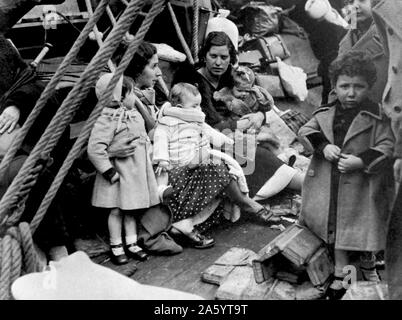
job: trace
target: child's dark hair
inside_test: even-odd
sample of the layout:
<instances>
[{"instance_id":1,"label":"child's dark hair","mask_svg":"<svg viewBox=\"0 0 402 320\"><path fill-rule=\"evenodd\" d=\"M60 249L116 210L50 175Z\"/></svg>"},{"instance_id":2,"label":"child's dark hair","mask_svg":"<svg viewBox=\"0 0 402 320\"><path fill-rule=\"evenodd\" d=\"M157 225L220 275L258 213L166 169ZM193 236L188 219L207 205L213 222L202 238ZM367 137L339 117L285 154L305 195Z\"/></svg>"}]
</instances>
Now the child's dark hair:
<instances>
[{"instance_id":1,"label":"child's dark hair","mask_svg":"<svg viewBox=\"0 0 402 320\"><path fill-rule=\"evenodd\" d=\"M121 97L122 101L126 96L128 94L134 89L134 83L132 79L130 77L124 76L123 79L122 88Z\"/></svg>"},{"instance_id":2,"label":"child's dark hair","mask_svg":"<svg viewBox=\"0 0 402 320\"><path fill-rule=\"evenodd\" d=\"M195 96L199 95L200 93L198 89L198 88L193 85L188 83L181 82L176 84L172 87L170 94L170 99L169 99L172 105L173 106L177 106L177 105L182 103L182 97L184 93L189 93Z\"/></svg>"},{"instance_id":3,"label":"child's dark hair","mask_svg":"<svg viewBox=\"0 0 402 320\"><path fill-rule=\"evenodd\" d=\"M357 76L361 76L366 80L371 88L377 79L377 71L372 59L368 54L362 51L354 51L352 50L340 56L335 60L331 64L329 68L329 74L331 81L332 85L335 86L339 76L344 75L351 77Z\"/></svg>"}]
</instances>

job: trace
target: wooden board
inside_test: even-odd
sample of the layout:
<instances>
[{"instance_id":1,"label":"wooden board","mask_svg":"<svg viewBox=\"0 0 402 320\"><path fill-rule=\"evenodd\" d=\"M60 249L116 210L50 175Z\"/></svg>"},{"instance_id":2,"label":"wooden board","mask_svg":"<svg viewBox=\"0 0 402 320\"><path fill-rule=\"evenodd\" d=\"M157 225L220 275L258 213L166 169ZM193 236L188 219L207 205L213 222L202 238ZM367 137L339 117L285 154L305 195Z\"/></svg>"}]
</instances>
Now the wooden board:
<instances>
[{"instance_id":1,"label":"wooden board","mask_svg":"<svg viewBox=\"0 0 402 320\"><path fill-rule=\"evenodd\" d=\"M265 225L258 224L247 215L243 215L238 222L232 223L225 221L213 229L210 234L216 241L215 246L206 250L202 250L189 248L185 248L182 253L175 256L152 256L148 261L137 264L138 269L132 277L132 278L140 283L170 288L197 294L207 299L214 299L218 286L202 281L201 274L219 258L232 247L238 247L247 248L255 252L257 252L268 242L278 235L278 232L270 229Z\"/></svg>"},{"instance_id":2,"label":"wooden board","mask_svg":"<svg viewBox=\"0 0 402 320\"><path fill-rule=\"evenodd\" d=\"M322 285L327 282L328 278L334 273L334 265L329 255L328 251L324 246L316 252L310 260L307 267L307 272L313 285L317 286Z\"/></svg>"},{"instance_id":3,"label":"wooden board","mask_svg":"<svg viewBox=\"0 0 402 320\"><path fill-rule=\"evenodd\" d=\"M284 281L276 280L268 293L265 297L266 300L295 300L296 298L296 290L294 286L289 283Z\"/></svg>"},{"instance_id":4,"label":"wooden board","mask_svg":"<svg viewBox=\"0 0 402 320\"><path fill-rule=\"evenodd\" d=\"M209 283L220 285L229 274L234 270L236 266L251 266L251 261L255 258L257 254L251 250L243 248L233 247L215 261L213 265L207 268L202 274L202 280Z\"/></svg>"},{"instance_id":5,"label":"wooden board","mask_svg":"<svg viewBox=\"0 0 402 320\"><path fill-rule=\"evenodd\" d=\"M216 299L221 300L263 300L270 289L272 285L272 282L265 282L261 284L257 284L254 279L253 269L249 266L240 266L242 267L237 267L232 271L221 285L216 293Z\"/></svg>"},{"instance_id":6,"label":"wooden board","mask_svg":"<svg viewBox=\"0 0 402 320\"><path fill-rule=\"evenodd\" d=\"M358 281L349 288L346 293L341 300L389 300L388 286L385 282L377 283L370 282L364 281Z\"/></svg>"},{"instance_id":7,"label":"wooden board","mask_svg":"<svg viewBox=\"0 0 402 320\"><path fill-rule=\"evenodd\" d=\"M283 252L281 253L297 266L307 265L306 264L317 250L322 246L323 242L310 231L307 229L298 225L293 225L283 232L284 236L279 239L275 245Z\"/></svg>"}]
</instances>

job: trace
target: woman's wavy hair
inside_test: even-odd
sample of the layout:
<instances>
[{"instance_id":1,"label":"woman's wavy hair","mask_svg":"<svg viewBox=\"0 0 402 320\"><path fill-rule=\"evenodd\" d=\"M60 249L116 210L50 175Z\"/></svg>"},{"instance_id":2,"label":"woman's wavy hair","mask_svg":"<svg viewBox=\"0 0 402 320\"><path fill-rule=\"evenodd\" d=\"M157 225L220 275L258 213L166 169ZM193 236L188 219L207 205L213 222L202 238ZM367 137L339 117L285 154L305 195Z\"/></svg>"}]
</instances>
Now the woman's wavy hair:
<instances>
[{"instance_id":1,"label":"woman's wavy hair","mask_svg":"<svg viewBox=\"0 0 402 320\"><path fill-rule=\"evenodd\" d=\"M232 42L225 32L216 32L218 31L209 33L207 37L204 42L203 47L200 49L199 54L200 65L205 65L205 59L208 52L211 48L213 46L227 46L229 50L230 60L230 62L232 65L236 63L237 59L237 53L235 48Z\"/></svg>"},{"instance_id":2,"label":"woman's wavy hair","mask_svg":"<svg viewBox=\"0 0 402 320\"><path fill-rule=\"evenodd\" d=\"M140 76L144 69L151 59L157 52L156 47L149 42L143 41L138 48L124 73L125 75L129 76L135 80ZM115 58L119 63L122 57L122 53L121 56Z\"/></svg>"},{"instance_id":3,"label":"woman's wavy hair","mask_svg":"<svg viewBox=\"0 0 402 320\"><path fill-rule=\"evenodd\" d=\"M339 76L344 75L351 77L357 76L361 76L366 80L371 88L377 80L377 72L376 67L371 57L366 53L362 51L352 50L340 56L334 60L331 64L329 68L329 74L331 81L332 85L335 86Z\"/></svg>"}]
</instances>

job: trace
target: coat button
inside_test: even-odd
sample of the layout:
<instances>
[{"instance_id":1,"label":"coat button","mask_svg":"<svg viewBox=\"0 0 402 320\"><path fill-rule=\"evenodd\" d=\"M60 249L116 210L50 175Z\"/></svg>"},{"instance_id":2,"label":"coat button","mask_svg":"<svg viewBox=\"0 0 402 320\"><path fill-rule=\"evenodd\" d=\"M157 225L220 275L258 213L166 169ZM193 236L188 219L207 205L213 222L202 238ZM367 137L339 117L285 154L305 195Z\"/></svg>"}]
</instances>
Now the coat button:
<instances>
[{"instance_id":1,"label":"coat button","mask_svg":"<svg viewBox=\"0 0 402 320\"><path fill-rule=\"evenodd\" d=\"M397 74L398 72L398 68L396 66L392 66L392 70L394 74Z\"/></svg>"},{"instance_id":2,"label":"coat button","mask_svg":"<svg viewBox=\"0 0 402 320\"><path fill-rule=\"evenodd\" d=\"M396 113L401 113L402 112L402 108L399 106L394 106L394 108L393 108Z\"/></svg>"},{"instance_id":3,"label":"coat button","mask_svg":"<svg viewBox=\"0 0 402 320\"><path fill-rule=\"evenodd\" d=\"M394 34L394 30L392 28L388 28L388 33L392 36Z\"/></svg>"}]
</instances>

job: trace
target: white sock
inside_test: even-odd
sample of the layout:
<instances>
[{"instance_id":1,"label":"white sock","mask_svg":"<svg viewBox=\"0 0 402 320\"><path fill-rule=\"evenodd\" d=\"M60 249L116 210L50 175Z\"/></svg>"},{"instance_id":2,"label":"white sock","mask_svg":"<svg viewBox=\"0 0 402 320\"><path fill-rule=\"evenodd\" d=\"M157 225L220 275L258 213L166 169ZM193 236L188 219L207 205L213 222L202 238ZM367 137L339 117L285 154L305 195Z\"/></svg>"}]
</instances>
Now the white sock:
<instances>
[{"instance_id":1,"label":"white sock","mask_svg":"<svg viewBox=\"0 0 402 320\"><path fill-rule=\"evenodd\" d=\"M129 235L131 236L127 236L126 235L125 240L126 245L136 244L137 242L137 235Z\"/></svg>"},{"instance_id":2,"label":"white sock","mask_svg":"<svg viewBox=\"0 0 402 320\"><path fill-rule=\"evenodd\" d=\"M111 237L110 241L110 245L112 246L121 245L120 247L115 248L111 247L111 250L113 254L117 256L119 255L123 255L124 253L123 247L122 244L122 240L121 238L113 239Z\"/></svg>"}]
</instances>

